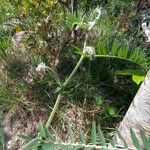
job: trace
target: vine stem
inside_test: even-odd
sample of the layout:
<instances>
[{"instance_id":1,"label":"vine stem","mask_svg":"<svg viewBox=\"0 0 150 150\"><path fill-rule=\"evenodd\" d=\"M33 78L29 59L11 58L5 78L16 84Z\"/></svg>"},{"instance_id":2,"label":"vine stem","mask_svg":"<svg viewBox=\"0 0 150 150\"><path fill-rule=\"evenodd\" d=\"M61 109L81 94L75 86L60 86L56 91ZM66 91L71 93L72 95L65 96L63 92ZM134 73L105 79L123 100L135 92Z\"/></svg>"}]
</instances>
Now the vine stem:
<instances>
[{"instance_id":1,"label":"vine stem","mask_svg":"<svg viewBox=\"0 0 150 150\"><path fill-rule=\"evenodd\" d=\"M60 93L59 93L56 100L55 104L51 113L46 124L46 128L48 128L50 125L55 114L60 102L63 97L64 96ZM73 70L67 79L62 86L64 87L69 83L76 72L81 64L84 58L84 57L82 54L78 62Z\"/></svg>"}]
</instances>

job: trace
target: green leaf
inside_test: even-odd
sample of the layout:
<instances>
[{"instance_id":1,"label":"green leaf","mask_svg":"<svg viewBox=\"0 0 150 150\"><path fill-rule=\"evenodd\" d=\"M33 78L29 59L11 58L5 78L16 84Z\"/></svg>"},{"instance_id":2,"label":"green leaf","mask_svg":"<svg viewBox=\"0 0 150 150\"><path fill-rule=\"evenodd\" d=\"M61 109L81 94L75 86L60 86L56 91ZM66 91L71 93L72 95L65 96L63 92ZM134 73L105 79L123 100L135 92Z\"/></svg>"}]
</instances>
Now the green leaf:
<instances>
[{"instance_id":1,"label":"green leaf","mask_svg":"<svg viewBox=\"0 0 150 150\"><path fill-rule=\"evenodd\" d=\"M71 25L75 23L76 22L80 22L76 16L71 14L70 13L67 17L67 22L71 24Z\"/></svg>"},{"instance_id":2,"label":"green leaf","mask_svg":"<svg viewBox=\"0 0 150 150\"><path fill-rule=\"evenodd\" d=\"M61 85L61 83L58 75L52 68L48 67L45 68L47 68L49 73L52 77L53 78L54 78L56 82L60 85Z\"/></svg>"},{"instance_id":3,"label":"green leaf","mask_svg":"<svg viewBox=\"0 0 150 150\"><path fill-rule=\"evenodd\" d=\"M96 124L94 120L92 123L91 137L91 141L93 145L96 145Z\"/></svg>"},{"instance_id":4,"label":"green leaf","mask_svg":"<svg viewBox=\"0 0 150 150\"><path fill-rule=\"evenodd\" d=\"M85 141L84 136L81 130L81 128L79 128L79 134L80 142L83 144L85 144Z\"/></svg>"},{"instance_id":5,"label":"green leaf","mask_svg":"<svg viewBox=\"0 0 150 150\"><path fill-rule=\"evenodd\" d=\"M17 138L21 140L23 140L27 142L31 142L29 141L33 140L33 138L28 136L21 135L17 135Z\"/></svg>"},{"instance_id":6,"label":"green leaf","mask_svg":"<svg viewBox=\"0 0 150 150\"><path fill-rule=\"evenodd\" d=\"M48 139L53 142L56 142L55 134L54 133L50 133L50 131L46 128L45 128L47 136Z\"/></svg>"},{"instance_id":7,"label":"green leaf","mask_svg":"<svg viewBox=\"0 0 150 150\"><path fill-rule=\"evenodd\" d=\"M147 149L145 150L150 150L150 142L146 136L144 132L145 131L140 131L140 135L145 148Z\"/></svg>"},{"instance_id":8,"label":"green leaf","mask_svg":"<svg viewBox=\"0 0 150 150\"><path fill-rule=\"evenodd\" d=\"M110 142L113 148L116 148L115 144L113 140L110 140Z\"/></svg>"},{"instance_id":9,"label":"green leaf","mask_svg":"<svg viewBox=\"0 0 150 150\"><path fill-rule=\"evenodd\" d=\"M65 145L67 146L63 146L58 150L71 150L73 146L71 145Z\"/></svg>"},{"instance_id":10,"label":"green leaf","mask_svg":"<svg viewBox=\"0 0 150 150\"><path fill-rule=\"evenodd\" d=\"M42 150L53 150L57 149L60 145L61 144L56 144L50 143L52 144L42 144Z\"/></svg>"},{"instance_id":11,"label":"green leaf","mask_svg":"<svg viewBox=\"0 0 150 150\"><path fill-rule=\"evenodd\" d=\"M40 138L45 140L46 138L46 134L45 129L41 121L39 124L38 131L39 129Z\"/></svg>"},{"instance_id":12,"label":"green leaf","mask_svg":"<svg viewBox=\"0 0 150 150\"><path fill-rule=\"evenodd\" d=\"M82 55L83 55L83 51L78 47L74 45L70 45L75 49L75 53Z\"/></svg>"},{"instance_id":13,"label":"green leaf","mask_svg":"<svg viewBox=\"0 0 150 150\"><path fill-rule=\"evenodd\" d=\"M105 138L104 137L102 132L100 128L100 125L98 125L98 134L99 140L102 146L106 146Z\"/></svg>"},{"instance_id":14,"label":"green leaf","mask_svg":"<svg viewBox=\"0 0 150 150\"><path fill-rule=\"evenodd\" d=\"M122 57L123 51L122 52L122 48L121 46L118 50L117 56L120 57Z\"/></svg>"},{"instance_id":15,"label":"green leaf","mask_svg":"<svg viewBox=\"0 0 150 150\"><path fill-rule=\"evenodd\" d=\"M116 51L117 47L116 47L115 43L113 43L111 51L111 56L115 56L116 55Z\"/></svg>"},{"instance_id":16,"label":"green leaf","mask_svg":"<svg viewBox=\"0 0 150 150\"><path fill-rule=\"evenodd\" d=\"M129 47L124 45L123 48L123 58L127 58L129 51Z\"/></svg>"},{"instance_id":17,"label":"green leaf","mask_svg":"<svg viewBox=\"0 0 150 150\"><path fill-rule=\"evenodd\" d=\"M132 79L137 85L141 83L143 81L144 81L145 76L142 76L134 75L133 74Z\"/></svg>"},{"instance_id":18,"label":"green leaf","mask_svg":"<svg viewBox=\"0 0 150 150\"><path fill-rule=\"evenodd\" d=\"M124 149L125 147L127 150L128 146L125 140L118 129L116 129L117 134L119 138L123 141L124 145Z\"/></svg>"},{"instance_id":19,"label":"green leaf","mask_svg":"<svg viewBox=\"0 0 150 150\"><path fill-rule=\"evenodd\" d=\"M79 146L74 146L72 150L79 150L84 146L81 145L77 145Z\"/></svg>"},{"instance_id":20,"label":"green leaf","mask_svg":"<svg viewBox=\"0 0 150 150\"><path fill-rule=\"evenodd\" d=\"M70 137L71 143L75 143L74 136L73 135L73 131L72 130L70 121L68 121L68 134Z\"/></svg>"},{"instance_id":21,"label":"green leaf","mask_svg":"<svg viewBox=\"0 0 150 150\"><path fill-rule=\"evenodd\" d=\"M31 150L40 146L41 146L41 141L42 143L41 139L37 138L35 139L34 139L26 144L18 150Z\"/></svg>"},{"instance_id":22,"label":"green leaf","mask_svg":"<svg viewBox=\"0 0 150 150\"><path fill-rule=\"evenodd\" d=\"M133 143L136 148L136 149L141 150L141 147L137 138L132 128L130 128L130 132Z\"/></svg>"},{"instance_id":23,"label":"green leaf","mask_svg":"<svg viewBox=\"0 0 150 150\"><path fill-rule=\"evenodd\" d=\"M122 70L118 70L114 73L120 75L132 75L143 76L147 73L143 70L138 70L128 69L124 69Z\"/></svg>"},{"instance_id":24,"label":"green leaf","mask_svg":"<svg viewBox=\"0 0 150 150\"><path fill-rule=\"evenodd\" d=\"M109 115L113 116L116 115L116 108L112 106L108 106L107 108Z\"/></svg>"}]
</instances>

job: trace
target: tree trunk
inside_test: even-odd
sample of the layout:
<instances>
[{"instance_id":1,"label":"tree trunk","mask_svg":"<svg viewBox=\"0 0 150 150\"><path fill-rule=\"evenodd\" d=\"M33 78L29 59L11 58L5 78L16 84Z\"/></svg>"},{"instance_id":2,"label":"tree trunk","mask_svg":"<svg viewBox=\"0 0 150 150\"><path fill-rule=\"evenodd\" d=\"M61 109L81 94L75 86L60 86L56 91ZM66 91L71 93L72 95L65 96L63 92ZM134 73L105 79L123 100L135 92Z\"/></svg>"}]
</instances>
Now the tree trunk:
<instances>
[{"instance_id":1,"label":"tree trunk","mask_svg":"<svg viewBox=\"0 0 150 150\"><path fill-rule=\"evenodd\" d=\"M127 143L130 147L134 147L131 139L130 132L130 128L132 128L135 132L140 141L139 134L139 130L141 130L145 131L146 135L150 136L150 69L145 79L140 87L131 104L125 116L120 125L118 130L119 130L121 134L124 138ZM123 145L122 141L119 139L117 135L116 135L114 139L115 139L115 143L119 145ZM142 143L141 146L143 147Z\"/></svg>"}]
</instances>

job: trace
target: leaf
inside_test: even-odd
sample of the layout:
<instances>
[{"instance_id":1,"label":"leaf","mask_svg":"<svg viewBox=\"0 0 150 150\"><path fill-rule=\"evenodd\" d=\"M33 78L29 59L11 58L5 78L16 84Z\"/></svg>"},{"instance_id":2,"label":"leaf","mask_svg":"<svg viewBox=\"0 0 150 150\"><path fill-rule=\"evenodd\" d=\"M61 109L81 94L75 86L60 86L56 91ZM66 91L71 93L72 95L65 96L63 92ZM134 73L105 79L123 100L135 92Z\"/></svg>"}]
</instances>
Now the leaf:
<instances>
[{"instance_id":1,"label":"leaf","mask_svg":"<svg viewBox=\"0 0 150 150\"><path fill-rule=\"evenodd\" d=\"M78 18L74 15L70 14L67 16L67 21L71 23L72 24L75 22L79 22Z\"/></svg>"},{"instance_id":2,"label":"leaf","mask_svg":"<svg viewBox=\"0 0 150 150\"><path fill-rule=\"evenodd\" d=\"M42 150L54 150L60 146L59 144L55 144L51 143L52 144L42 144Z\"/></svg>"},{"instance_id":3,"label":"leaf","mask_svg":"<svg viewBox=\"0 0 150 150\"><path fill-rule=\"evenodd\" d=\"M120 47L117 54L118 57L122 57L123 51L122 52L122 47Z\"/></svg>"},{"instance_id":4,"label":"leaf","mask_svg":"<svg viewBox=\"0 0 150 150\"><path fill-rule=\"evenodd\" d=\"M71 126L71 124L68 120L68 133L70 137L71 143L75 143L75 142L72 129Z\"/></svg>"},{"instance_id":5,"label":"leaf","mask_svg":"<svg viewBox=\"0 0 150 150\"><path fill-rule=\"evenodd\" d=\"M55 134L54 133L50 133L50 131L46 128L45 128L47 136L48 139L53 142L56 142Z\"/></svg>"},{"instance_id":6,"label":"leaf","mask_svg":"<svg viewBox=\"0 0 150 150\"><path fill-rule=\"evenodd\" d=\"M81 145L77 145L79 146L75 146L74 145L73 150L79 150L84 146Z\"/></svg>"},{"instance_id":7,"label":"leaf","mask_svg":"<svg viewBox=\"0 0 150 150\"><path fill-rule=\"evenodd\" d=\"M39 125L38 129L40 134L40 138L45 139L46 139L46 134L45 129L41 121L39 124Z\"/></svg>"},{"instance_id":8,"label":"leaf","mask_svg":"<svg viewBox=\"0 0 150 150\"><path fill-rule=\"evenodd\" d=\"M34 148L38 148L36 147L41 146L41 139L37 138L35 139L34 139L26 144L18 150L32 150Z\"/></svg>"},{"instance_id":9,"label":"leaf","mask_svg":"<svg viewBox=\"0 0 150 150\"><path fill-rule=\"evenodd\" d=\"M116 148L115 144L113 140L110 140L110 142L113 148Z\"/></svg>"},{"instance_id":10,"label":"leaf","mask_svg":"<svg viewBox=\"0 0 150 150\"><path fill-rule=\"evenodd\" d=\"M71 46L75 49L75 53L82 55L83 55L83 54L82 50L78 47L72 44Z\"/></svg>"},{"instance_id":11,"label":"leaf","mask_svg":"<svg viewBox=\"0 0 150 150\"><path fill-rule=\"evenodd\" d=\"M143 81L144 81L145 76L142 76L134 75L133 74L132 79L137 85L141 83Z\"/></svg>"},{"instance_id":12,"label":"leaf","mask_svg":"<svg viewBox=\"0 0 150 150\"><path fill-rule=\"evenodd\" d=\"M119 138L123 141L124 145L124 149L125 147L127 150L128 146L125 140L118 129L116 129L117 134Z\"/></svg>"},{"instance_id":13,"label":"leaf","mask_svg":"<svg viewBox=\"0 0 150 150\"><path fill-rule=\"evenodd\" d=\"M104 137L102 132L100 128L100 125L98 125L98 134L99 140L102 146L106 146L105 138Z\"/></svg>"},{"instance_id":14,"label":"leaf","mask_svg":"<svg viewBox=\"0 0 150 150\"><path fill-rule=\"evenodd\" d=\"M114 73L120 75L131 75L144 76L146 74L144 70L139 70L141 71L137 70L129 69L124 69L122 70L118 70Z\"/></svg>"},{"instance_id":15,"label":"leaf","mask_svg":"<svg viewBox=\"0 0 150 150\"><path fill-rule=\"evenodd\" d=\"M92 123L91 136L91 141L93 145L96 145L96 124L94 120Z\"/></svg>"},{"instance_id":16,"label":"leaf","mask_svg":"<svg viewBox=\"0 0 150 150\"><path fill-rule=\"evenodd\" d=\"M150 150L150 142L146 136L144 132L145 131L140 131L140 135L143 142L144 146L146 149L146 150Z\"/></svg>"},{"instance_id":17,"label":"leaf","mask_svg":"<svg viewBox=\"0 0 150 150\"><path fill-rule=\"evenodd\" d=\"M111 51L111 55L114 56L116 55L116 50L117 48L115 44L113 43Z\"/></svg>"},{"instance_id":18,"label":"leaf","mask_svg":"<svg viewBox=\"0 0 150 150\"><path fill-rule=\"evenodd\" d=\"M50 74L60 86L61 84L58 74L51 68L47 66L46 69L47 67L48 71Z\"/></svg>"},{"instance_id":19,"label":"leaf","mask_svg":"<svg viewBox=\"0 0 150 150\"><path fill-rule=\"evenodd\" d=\"M136 149L141 150L141 147L137 138L132 128L130 128L130 132L133 143L136 148Z\"/></svg>"},{"instance_id":20,"label":"leaf","mask_svg":"<svg viewBox=\"0 0 150 150\"><path fill-rule=\"evenodd\" d=\"M73 146L71 145L67 145L62 147L58 150L71 150Z\"/></svg>"},{"instance_id":21,"label":"leaf","mask_svg":"<svg viewBox=\"0 0 150 150\"><path fill-rule=\"evenodd\" d=\"M33 140L33 138L28 136L21 135L17 135L17 138L21 140L23 140L27 142L31 142L29 141Z\"/></svg>"},{"instance_id":22,"label":"leaf","mask_svg":"<svg viewBox=\"0 0 150 150\"><path fill-rule=\"evenodd\" d=\"M124 48L123 57L126 58L128 57L129 51L129 47L125 46Z\"/></svg>"},{"instance_id":23,"label":"leaf","mask_svg":"<svg viewBox=\"0 0 150 150\"><path fill-rule=\"evenodd\" d=\"M109 115L114 116L116 113L116 108L112 106L108 106L107 108Z\"/></svg>"},{"instance_id":24,"label":"leaf","mask_svg":"<svg viewBox=\"0 0 150 150\"><path fill-rule=\"evenodd\" d=\"M84 136L81 130L81 128L79 128L79 134L80 142L83 144L85 144L85 141Z\"/></svg>"}]
</instances>

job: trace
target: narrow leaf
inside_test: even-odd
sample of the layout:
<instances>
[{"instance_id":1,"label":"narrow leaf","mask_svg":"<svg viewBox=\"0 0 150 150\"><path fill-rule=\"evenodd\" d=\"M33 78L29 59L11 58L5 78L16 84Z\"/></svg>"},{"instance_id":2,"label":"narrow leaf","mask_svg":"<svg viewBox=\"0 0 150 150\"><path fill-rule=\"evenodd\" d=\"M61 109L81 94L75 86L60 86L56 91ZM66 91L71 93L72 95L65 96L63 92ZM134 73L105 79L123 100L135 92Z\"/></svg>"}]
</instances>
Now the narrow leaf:
<instances>
[{"instance_id":1,"label":"narrow leaf","mask_svg":"<svg viewBox=\"0 0 150 150\"><path fill-rule=\"evenodd\" d=\"M116 47L115 43L113 43L111 51L111 56L115 56L116 55L116 51L117 47Z\"/></svg>"},{"instance_id":2,"label":"narrow leaf","mask_svg":"<svg viewBox=\"0 0 150 150\"><path fill-rule=\"evenodd\" d=\"M81 130L81 128L79 128L79 134L80 142L83 144L85 144L85 141L84 136Z\"/></svg>"},{"instance_id":3,"label":"narrow leaf","mask_svg":"<svg viewBox=\"0 0 150 150\"><path fill-rule=\"evenodd\" d=\"M150 150L150 142L146 136L144 132L145 131L140 131L140 135L143 143L146 150Z\"/></svg>"},{"instance_id":4,"label":"narrow leaf","mask_svg":"<svg viewBox=\"0 0 150 150\"><path fill-rule=\"evenodd\" d=\"M117 54L118 57L122 57L122 52L123 54L122 50L122 47L120 47Z\"/></svg>"},{"instance_id":5,"label":"narrow leaf","mask_svg":"<svg viewBox=\"0 0 150 150\"><path fill-rule=\"evenodd\" d=\"M110 142L113 148L116 148L115 144L113 140L110 140Z\"/></svg>"},{"instance_id":6,"label":"narrow leaf","mask_svg":"<svg viewBox=\"0 0 150 150\"><path fill-rule=\"evenodd\" d=\"M84 146L81 145L77 145L79 146L74 146L72 150L79 150Z\"/></svg>"},{"instance_id":7,"label":"narrow leaf","mask_svg":"<svg viewBox=\"0 0 150 150\"><path fill-rule=\"evenodd\" d=\"M91 141L93 145L96 145L96 124L94 120L92 123L91 137Z\"/></svg>"},{"instance_id":8,"label":"narrow leaf","mask_svg":"<svg viewBox=\"0 0 150 150\"><path fill-rule=\"evenodd\" d=\"M49 73L52 77L53 78L54 78L56 82L60 85L61 85L60 80L58 75L52 68L48 67L45 68L47 68Z\"/></svg>"},{"instance_id":9,"label":"narrow leaf","mask_svg":"<svg viewBox=\"0 0 150 150\"><path fill-rule=\"evenodd\" d=\"M42 144L42 150L53 150L57 149L60 145L59 144L55 144L51 143L52 144Z\"/></svg>"},{"instance_id":10,"label":"narrow leaf","mask_svg":"<svg viewBox=\"0 0 150 150\"><path fill-rule=\"evenodd\" d=\"M55 134L54 133L50 133L50 132L46 127L46 131L47 137L50 141L55 142L56 141Z\"/></svg>"},{"instance_id":11,"label":"narrow leaf","mask_svg":"<svg viewBox=\"0 0 150 150\"><path fill-rule=\"evenodd\" d=\"M70 137L71 143L75 143L75 142L72 129L71 126L71 124L68 120L68 134Z\"/></svg>"},{"instance_id":12,"label":"narrow leaf","mask_svg":"<svg viewBox=\"0 0 150 150\"><path fill-rule=\"evenodd\" d=\"M125 140L118 129L116 131L118 136L123 142L124 144L124 148L128 148L128 146Z\"/></svg>"},{"instance_id":13,"label":"narrow leaf","mask_svg":"<svg viewBox=\"0 0 150 150\"><path fill-rule=\"evenodd\" d=\"M33 140L33 138L28 136L21 135L17 135L17 138L21 140L24 140L26 142L31 142L29 141Z\"/></svg>"},{"instance_id":14,"label":"narrow leaf","mask_svg":"<svg viewBox=\"0 0 150 150\"><path fill-rule=\"evenodd\" d=\"M71 145L65 145L67 146L63 146L58 150L71 150L73 146Z\"/></svg>"},{"instance_id":15,"label":"narrow leaf","mask_svg":"<svg viewBox=\"0 0 150 150\"><path fill-rule=\"evenodd\" d=\"M41 121L39 124L39 125L38 129L40 134L40 136L42 139L46 139L46 134L45 129Z\"/></svg>"},{"instance_id":16,"label":"narrow leaf","mask_svg":"<svg viewBox=\"0 0 150 150\"><path fill-rule=\"evenodd\" d=\"M123 57L126 58L128 57L129 49L130 48L126 46L124 49L124 52Z\"/></svg>"},{"instance_id":17,"label":"narrow leaf","mask_svg":"<svg viewBox=\"0 0 150 150\"><path fill-rule=\"evenodd\" d=\"M41 140L36 138L37 139L34 139L28 143L24 145L24 146L19 149L20 150L33 150L31 149L36 148L41 145Z\"/></svg>"},{"instance_id":18,"label":"narrow leaf","mask_svg":"<svg viewBox=\"0 0 150 150\"><path fill-rule=\"evenodd\" d=\"M141 150L141 147L137 138L132 128L130 128L130 132L133 143L136 148L136 149Z\"/></svg>"},{"instance_id":19,"label":"narrow leaf","mask_svg":"<svg viewBox=\"0 0 150 150\"><path fill-rule=\"evenodd\" d=\"M99 140L102 146L106 146L106 144L104 136L100 128L100 125L98 125L98 134Z\"/></svg>"}]
</instances>

